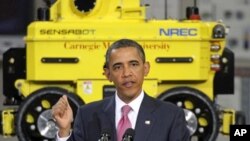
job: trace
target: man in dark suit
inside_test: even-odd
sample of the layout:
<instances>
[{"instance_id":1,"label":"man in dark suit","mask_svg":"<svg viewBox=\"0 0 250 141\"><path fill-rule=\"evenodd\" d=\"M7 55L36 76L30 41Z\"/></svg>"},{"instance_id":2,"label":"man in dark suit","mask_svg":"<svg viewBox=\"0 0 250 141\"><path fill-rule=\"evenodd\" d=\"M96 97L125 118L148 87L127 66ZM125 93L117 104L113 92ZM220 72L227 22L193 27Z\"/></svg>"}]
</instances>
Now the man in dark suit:
<instances>
[{"instance_id":1,"label":"man in dark suit","mask_svg":"<svg viewBox=\"0 0 250 141\"><path fill-rule=\"evenodd\" d=\"M183 110L170 103L161 101L153 98L147 95L142 88L144 77L149 73L150 67L149 62L146 62L144 50L137 42L127 39L122 39L113 43L107 51L104 72L109 81L113 82L116 88L116 94L112 97L85 105L79 108L74 122L74 126L71 133L71 123L73 120L73 115L66 96L64 96L52 107L52 114L56 121L59 127L59 131L57 135L57 141L64 141L68 139L70 141L97 141L104 131L109 134L111 141L121 141L121 136L127 128L131 128L135 130L134 141L186 141L190 140L189 132L187 128ZM128 107L126 114L120 110L124 107Z\"/></svg>"}]
</instances>

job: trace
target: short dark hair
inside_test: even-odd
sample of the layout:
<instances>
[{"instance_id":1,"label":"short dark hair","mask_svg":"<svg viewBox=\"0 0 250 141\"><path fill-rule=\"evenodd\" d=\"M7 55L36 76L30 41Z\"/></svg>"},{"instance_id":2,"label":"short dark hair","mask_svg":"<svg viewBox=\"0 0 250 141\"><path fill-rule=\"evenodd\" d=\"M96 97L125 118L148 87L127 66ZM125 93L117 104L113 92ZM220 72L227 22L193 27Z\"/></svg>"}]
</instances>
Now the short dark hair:
<instances>
[{"instance_id":1,"label":"short dark hair","mask_svg":"<svg viewBox=\"0 0 250 141\"><path fill-rule=\"evenodd\" d=\"M111 45L108 49L106 53L105 60L105 62L104 67L108 67L110 60L110 58L112 50L121 48L130 47L136 48L138 52L141 59L142 59L142 60L144 64L146 60L145 53L141 45L135 41L130 39L121 39L119 40L118 40Z\"/></svg>"}]
</instances>

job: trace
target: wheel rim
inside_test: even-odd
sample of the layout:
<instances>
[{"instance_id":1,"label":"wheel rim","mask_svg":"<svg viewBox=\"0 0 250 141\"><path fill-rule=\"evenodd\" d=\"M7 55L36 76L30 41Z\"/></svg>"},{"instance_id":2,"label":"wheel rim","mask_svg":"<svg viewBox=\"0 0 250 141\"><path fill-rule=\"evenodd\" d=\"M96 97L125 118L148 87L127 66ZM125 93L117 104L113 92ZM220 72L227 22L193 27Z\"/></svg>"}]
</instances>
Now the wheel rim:
<instances>
[{"instance_id":1,"label":"wheel rim","mask_svg":"<svg viewBox=\"0 0 250 141\"><path fill-rule=\"evenodd\" d=\"M58 131L58 127L52 117L51 110L46 110L44 111L40 114L38 119L37 121L37 125L39 133L43 136L47 138L52 139L54 138L57 131Z\"/></svg>"},{"instance_id":2,"label":"wheel rim","mask_svg":"<svg viewBox=\"0 0 250 141\"><path fill-rule=\"evenodd\" d=\"M52 107L58 100L62 95L67 95L68 97L69 103L71 106L73 111L74 117L79 106L83 104L83 102L74 94L70 93L63 89L59 88L45 88L37 91L28 96L25 100L19 107L19 109L16 120L17 128L17 135L20 141L52 141L55 136L58 129L58 128L53 120L51 113L51 109Z\"/></svg>"},{"instance_id":3,"label":"wheel rim","mask_svg":"<svg viewBox=\"0 0 250 141\"><path fill-rule=\"evenodd\" d=\"M185 117L187 121L187 127L189 130L192 136L192 138L198 138L199 140L206 141L214 140L217 138L219 130L219 124L218 115L209 98L201 92L194 89L188 88L175 88L173 89L168 91L163 94L160 98L160 99L164 101L168 101L175 104L179 107L183 108L185 113Z\"/></svg>"},{"instance_id":4,"label":"wheel rim","mask_svg":"<svg viewBox=\"0 0 250 141\"><path fill-rule=\"evenodd\" d=\"M198 123L196 116L191 110L184 109L185 117L185 118L187 122L187 128L189 129L190 135L193 135L197 129Z\"/></svg>"}]
</instances>

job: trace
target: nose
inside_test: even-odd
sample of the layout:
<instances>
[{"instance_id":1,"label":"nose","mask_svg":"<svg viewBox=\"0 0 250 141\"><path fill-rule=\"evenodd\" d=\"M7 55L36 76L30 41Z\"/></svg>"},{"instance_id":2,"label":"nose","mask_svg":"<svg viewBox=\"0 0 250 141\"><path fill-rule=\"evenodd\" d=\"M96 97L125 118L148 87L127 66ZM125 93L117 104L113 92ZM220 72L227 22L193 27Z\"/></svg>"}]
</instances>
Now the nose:
<instances>
[{"instance_id":1,"label":"nose","mask_svg":"<svg viewBox=\"0 0 250 141\"><path fill-rule=\"evenodd\" d=\"M123 70L123 77L126 77L131 76L132 73L130 68L127 66L125 66Z\"/></svg>"}]
</instances>

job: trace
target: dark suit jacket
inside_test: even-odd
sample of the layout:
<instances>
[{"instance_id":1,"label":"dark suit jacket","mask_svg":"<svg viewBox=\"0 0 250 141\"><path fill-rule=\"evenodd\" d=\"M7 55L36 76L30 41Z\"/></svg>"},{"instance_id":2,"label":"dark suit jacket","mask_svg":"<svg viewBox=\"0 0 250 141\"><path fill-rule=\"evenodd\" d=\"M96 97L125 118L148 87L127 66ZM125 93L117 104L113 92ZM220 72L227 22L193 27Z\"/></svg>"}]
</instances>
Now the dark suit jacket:
<instances>
[{"instance_id":1,"label":"dark suit jacket","mask_svg":"<svg viewBox=\"0 0 250 141\"><path fill-rule=\"evenodd\" d=\"M189 133L187 128L183 110L170 103L161 101L153 98L145 94L144 98L140 107L136 124L135 129L135 134L134 141L186 141L190 140ZM116 141L115 112L115 98L113 95L112 97L80 107L76 116L73 131L71 136L67 141L98 141L101 135L102 130L109 130L111 137L111 141Z\"/></svg>"}]
</instances>

